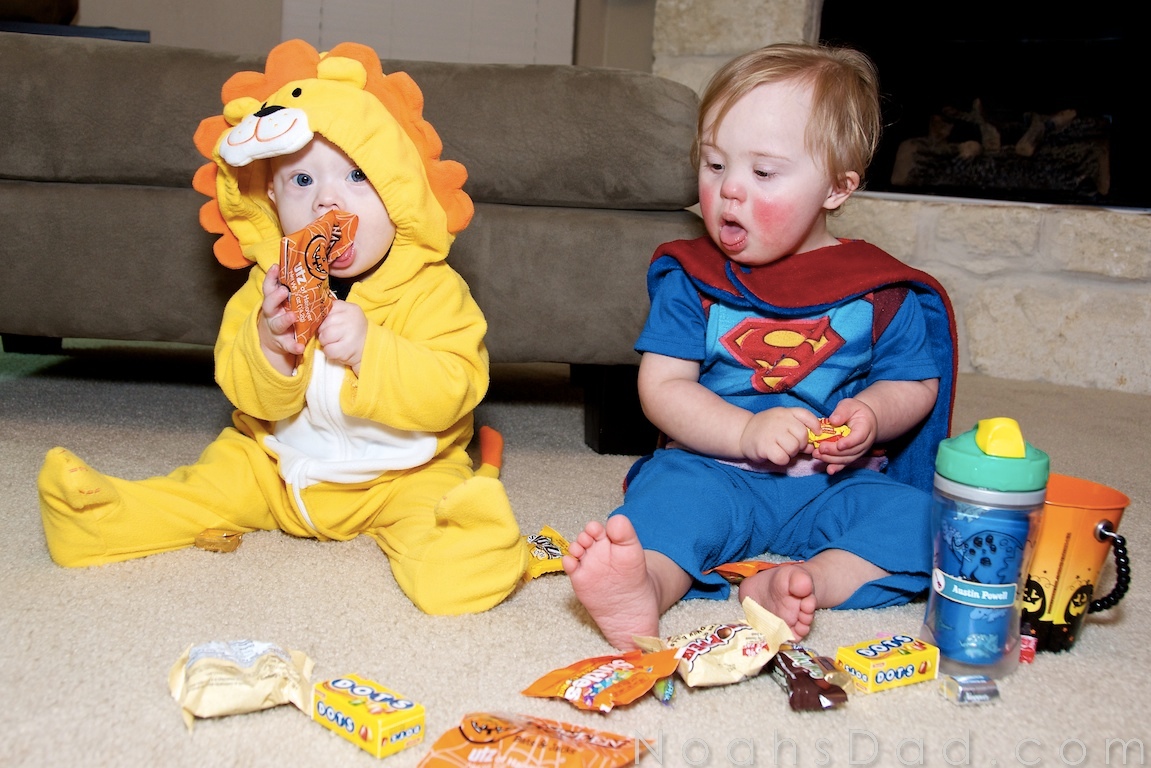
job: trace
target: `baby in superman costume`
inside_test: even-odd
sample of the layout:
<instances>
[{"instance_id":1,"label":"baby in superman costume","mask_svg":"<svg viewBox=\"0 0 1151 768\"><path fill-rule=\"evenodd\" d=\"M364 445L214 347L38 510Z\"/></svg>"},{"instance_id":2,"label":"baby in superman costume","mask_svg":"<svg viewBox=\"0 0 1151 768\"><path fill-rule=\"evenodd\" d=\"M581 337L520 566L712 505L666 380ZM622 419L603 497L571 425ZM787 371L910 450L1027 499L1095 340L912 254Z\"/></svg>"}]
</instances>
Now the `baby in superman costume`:
<instances>
[{"instance_id":1,"label":"baby in superman costume","mask_svg":"<svg viewBox=\"0 0 1151 768\"><path fill-rule=\"evenodd\" d=\"M49 451L39 478L43 522L50 554L61 565L86 567L186 547L207 527L242 532L278 529L297 536L344 541L366 533L385 551L399 586L422 611L443 614L483 611L502 601L520 581L529 556L504 490L494 472L475 473L466 449L473 436L473 411L488 389L487 326L464 281L444 262L455 234L467 225L474 209L462 186L467 174L458 163L440 160L440 139L422 116L422 94L406 73L383 74L378 57L364 45L342 44L323 55L301 41L289 41L270 51L264 73L240 72L223 85L223 114L203 121L194 139L210 162L195 175L194 188L212 198L201 210L201 224L221 236L214 247L218 260L233 268L250 267L247 283L228 301L215 350L217 381L236 408L232 422L195 462L168 475L132 482L100 474L62 447ZM319 183L308 164L292 170L317 147L335 159L336 177L373 205L389 243L370 244L361 225L348 258L368 258L369 267L349 272L343 306L334 314L363 322L360 349L325 352L324 331L286 356L287 371L268 350L265 333L290 335L291 319L275 298L287 292L276 283L288 187L272 188L281 175L301 190Z\"/></svg>"},{"instance_id":2,"label":"baby in superman costume","mask_svg":"<svg viewBox=\"0 0 1151 768\"><path fill-rule=\"evenodd\" d=\"M930 566L929 506L935 448L949 432L956 361L954 322L946 293L936 280L864 242L835 239L827 230L825 217L857 189L879 135L879 115L874 68L858 52L801 45L775 45L736 58L717 73L702 97L695 158L699 171L700 209L709 237L663 244L656 250L648 274L650 313L640 337L640 396L647 414L669 441L631 468L623 504L602 524L594 520L571 542L564 563L576 594L611 644L628 649L636 635L659 635L659 616L682 597L727 598L730 586L714 567L771 553L800 562L757 573L740 583L740 597L751 597L784 619L798 639L806 635L818 607L863 608L904 603L927 589ZM822 417L852 430L836 443L809 443Z\"/></svg>"}]
</instances>

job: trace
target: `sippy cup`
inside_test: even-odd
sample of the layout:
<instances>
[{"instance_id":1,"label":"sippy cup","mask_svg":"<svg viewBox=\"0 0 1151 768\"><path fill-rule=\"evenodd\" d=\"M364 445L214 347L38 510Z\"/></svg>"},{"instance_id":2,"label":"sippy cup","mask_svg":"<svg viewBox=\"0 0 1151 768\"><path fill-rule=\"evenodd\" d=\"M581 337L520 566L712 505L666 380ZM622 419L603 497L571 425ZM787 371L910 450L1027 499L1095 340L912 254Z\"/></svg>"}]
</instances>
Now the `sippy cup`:
<instances>
[{"instance_id":1,"label":"sippy cup","mask_svg":"<svg viewBox=\"0 0 1151 768\"><path fill-rule=\"evenodd\" d=\"M924 636L940 648L940 671L950 674L980 674L995 678L1011 673L1018 663L1023 588L1042 517L1049 470L1049 456L1025 442L1017 422L1009 417L980 420L973 430L942 441L937 452L932 509L933 571L924 625Z\"/></svg>"}]
</instances>

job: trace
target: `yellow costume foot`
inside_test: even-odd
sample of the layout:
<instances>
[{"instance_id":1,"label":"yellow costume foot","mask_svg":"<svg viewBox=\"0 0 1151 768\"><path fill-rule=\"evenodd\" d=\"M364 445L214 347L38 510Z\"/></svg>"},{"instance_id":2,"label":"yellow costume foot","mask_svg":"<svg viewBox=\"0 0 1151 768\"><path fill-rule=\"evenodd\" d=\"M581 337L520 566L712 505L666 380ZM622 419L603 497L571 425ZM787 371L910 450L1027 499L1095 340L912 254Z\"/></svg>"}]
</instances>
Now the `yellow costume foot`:
<instances>
[{"instance_id":1,"label":"yellow costume foot","mask_svg":"<svg viewBox=\"0 0 1151 768\"><path fill-rule=\"evenodd\" d=\"M425 550L404 569L394 569L400 585L418 607L430 614L456 614L481 612L495 606L507 597L521 581L527 566L529 554L502 484L492 477L475 476L449 491L435 507L436 531Z\"/></svg>"},{"instance_id":2,"label":"yellow costume foot","mask_svg":"<svg viewBox=\"0 0 1151 768\"><path fill-rule=\"evenodd\" d=\"M119 505L120 497L108 477L94 470L73 453L57 446L48 452L38 478L38 486L43 524L50 554L57 563L67 566L80 566L102 561L107 548L99 527L100 519Z\"/></svg>"},{"instance_id":3,"label":"yellow costume foot","mask_svg":"<svg viewBox=\"0 0 1151 768\"><path fill-rule=\"evenodd\" d=\"M47 453L38 481L42 499L48 495L64 505L67 509L78 512L105 504L118 502L119 496L106 477L93 469L73 453L64 448L57 447Z\"/></svg>"}]
</instances>

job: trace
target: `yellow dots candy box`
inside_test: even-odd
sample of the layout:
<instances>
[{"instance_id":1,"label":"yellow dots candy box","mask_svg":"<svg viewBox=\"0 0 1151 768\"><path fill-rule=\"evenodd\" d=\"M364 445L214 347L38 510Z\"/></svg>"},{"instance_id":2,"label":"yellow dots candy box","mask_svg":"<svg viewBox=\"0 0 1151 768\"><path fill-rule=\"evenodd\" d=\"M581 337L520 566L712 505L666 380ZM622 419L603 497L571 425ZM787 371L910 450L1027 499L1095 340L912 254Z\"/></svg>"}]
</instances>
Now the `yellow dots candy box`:
<instances>
[{"instance_id":1,"label":"yellow dots candy box","mask_svg":"<svg viewBox=\"0 0 1151 768\"><path fill-rule=\"evenodd\" d=\"M865 640L850 646L840 646L835 657L835 664L851 675L857 690L870 693L924 681L937 679L939 656L938 648L924 641L905 635L894 636Z\"/></svg>"},{"instance_id":2,"label":"yellow dots candy box","mask_svg":"<svg viewBox=\"0 0 1151 768\"><path fill-rule=\"evenodd\" d=\"M424 707L379 684L356 675L348 675L316 683L313 688L311 715L313 720L377 757L385 757L422 742L425 730L425 712Z\"/></svg>"}]
</instances>

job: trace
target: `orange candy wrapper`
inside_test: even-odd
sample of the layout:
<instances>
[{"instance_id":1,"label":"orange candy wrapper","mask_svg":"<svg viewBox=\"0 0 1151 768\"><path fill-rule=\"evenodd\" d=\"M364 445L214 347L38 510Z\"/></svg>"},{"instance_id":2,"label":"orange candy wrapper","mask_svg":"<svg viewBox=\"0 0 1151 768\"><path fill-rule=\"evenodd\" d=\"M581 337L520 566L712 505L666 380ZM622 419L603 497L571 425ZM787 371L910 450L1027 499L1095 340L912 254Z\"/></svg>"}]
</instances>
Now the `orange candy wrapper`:
<instances>
[{"instance_id":1,"label":"orange candy wrapper","mask_svg":"<svg viewBox=\"0 0 1151 768\"><path fill-rule=\"evenodd\" d=\"M656 682L671 675L679 664L675 648L645 654L639 650L587 659L547 673L521 692L527 696L563 698L578 708L591 711L609 712L613 707L633 702L652 689Z\"/></svg>"},{"instance_id":2,"label":"orange candy wrapper","mask_svg":"<svg viewBox=\"0 0 1151 768\"><path fill-rule=\"evenodd\" d=\"M642 744L632 738L590 728L526 715L472 713L464 716L459 726L444 733L420 762L417 768L466 768L479 765L490 768L621 768L636 762Z\"/></svg>"},{"instance_id":3,"label":"orange candy wrapper","mask_svg":"<svg viewBox=\"0 0 1151 768\"><path fill-rule=\"evenodd\" d=\"M762 571L788 564L792 564L803 561L791 561L779 563L755 560L725 563L702 572L706 574L717 573L730 583L738 584L744 579Z\"/></svg>"},{"instance_id":4,"label":"orange candy wrapper","mask_svg":"<svg viewBox=\"0 0 1151 768\"><path fill-rule=\"evenodd\" d=\"M306 344L314 335L330 309L333 297L328 282L328 267L330 262L339 258L352 244L358 224L358 216L341 211L330 211L303 229L281 239L280 280L289 290L289 307L296 315L295 333L297 341Z\"/></svg>"}]
</instances>

